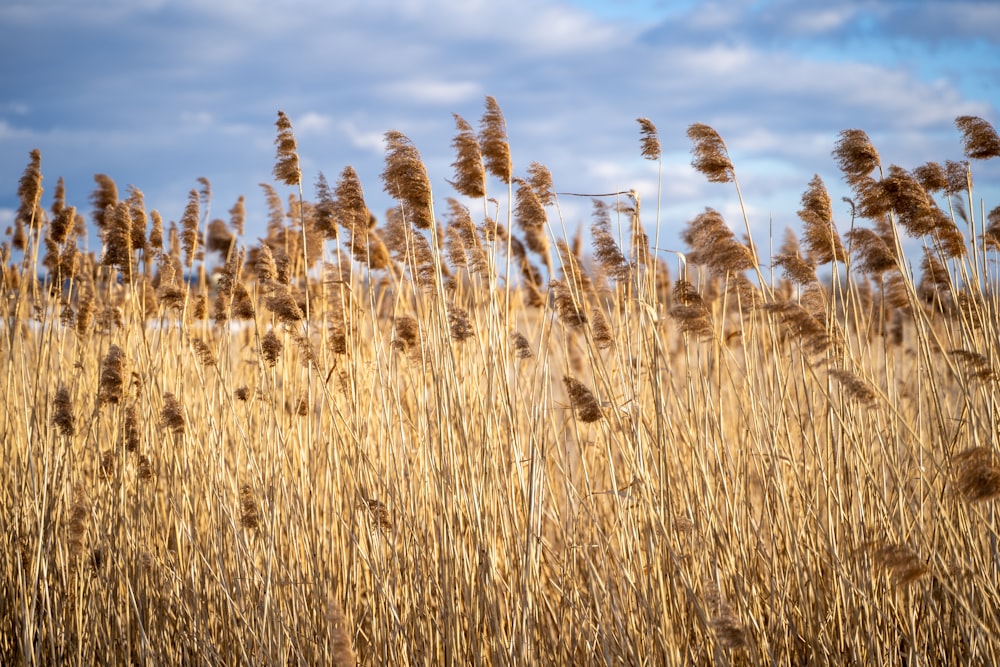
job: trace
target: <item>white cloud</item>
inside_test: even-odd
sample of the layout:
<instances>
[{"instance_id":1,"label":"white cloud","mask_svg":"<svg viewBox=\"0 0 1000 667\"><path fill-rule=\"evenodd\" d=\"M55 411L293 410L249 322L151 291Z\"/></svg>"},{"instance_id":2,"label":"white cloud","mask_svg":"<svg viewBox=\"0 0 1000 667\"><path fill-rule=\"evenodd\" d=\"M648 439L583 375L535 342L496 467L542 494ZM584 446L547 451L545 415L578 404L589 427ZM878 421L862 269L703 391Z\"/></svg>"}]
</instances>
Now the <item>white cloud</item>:
<instances>
[{"instance_id":1,"label":"white cloud","mask_svg":"<svg viewBox=\"0 0 1000 667\"><path fill-rule=\"evenodd\" d=\"M409 104L454 106L468 103L482 98L484 94L479 83L472 81L449 81L424 78L393 81L379 87L382 96L401 105Z\"/></svg>"},{"instance_id":2,"label":"white cloud","mask_svg":"<svg viewBox=\"0 0 1000 667\"><path fill-rule=\"evenodd\" d=\"M300 137L306 137L310 135L325 135L333 123L333 119L330 115L311 111L303 114L296 118L292 118L293 129L296 135Z\"/></svg>"}]
</instances>

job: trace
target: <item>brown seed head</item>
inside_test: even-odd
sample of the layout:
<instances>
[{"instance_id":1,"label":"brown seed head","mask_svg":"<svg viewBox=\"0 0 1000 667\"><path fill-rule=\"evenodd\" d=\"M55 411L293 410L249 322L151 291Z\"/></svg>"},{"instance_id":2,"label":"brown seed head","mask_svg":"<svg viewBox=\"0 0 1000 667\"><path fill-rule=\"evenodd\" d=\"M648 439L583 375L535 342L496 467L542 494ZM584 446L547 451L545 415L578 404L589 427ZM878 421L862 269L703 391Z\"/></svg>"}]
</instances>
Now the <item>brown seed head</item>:
<instances>
[{"instance_id":1,"label":"brown seed head","mask_svg":"<svg viewBox=\"0 0 1000 667\"><path fill-rule=\"evenodd\" d=\"M161 413L160 426L176 434L183 434L185 430L185 420L183 412L183 408L177 397L172 392L165 392L163 396L163 406Z\"/></svg>"},{"instance_id":2,"label":"brown seed head","mask_svg":"<svg viewBox=\"0 0 1000 667\"><path fill-rule=\"evenodd\" d=\"M859 129L850 129L842 131L833 153L833 155L845 177L846 182L854 188L866 179L870 177L871 173L881 165L879 154L865 132Z\"/></svg>"},{"instance_id":3,"label":"brown seed head","mask_svg":"<svg viewBox=\"0 0 1000 667\"><path fill-rule=\"evenodd\" d=\"M803 240L808 254L813 261L819 264L826 264L834 261L847 262L848 256L834 225L830 198L825 185L819 175L815 174L801 200L802 208L797 214L804 223Z\"/></svg>"},{"instance_id":4,"label":"brown seed head","mask_svg":"<svg viewBox=\"0 0 1000 667\"><path fill-rule=\"evenodd\" d=\"M180 239L184 254L184 265L190 269L193 264L199 239L199 223L200 219L199 196L198 192L193 189L189 191L188 201L180 222L181 228Z\"/></svg>"},{"instance_id":5,"label":"brown seed head","mask_svg":"<svg viewBox=\"0 0 1000 667\"><path fill-rule=\"evenodd\" d=\"M517 190L514 196L514 220L522 230L532 229L540 229L544 227L546 222L545 209L530 183L520 177L513 180L517 185Z\"/></svg>"},{"instance_id":6,"label":"brown seed head","mask_svg":"<svg viewBox=\"0 0 1000 667\"><path fill-rule=\"evenodd\" d=\"M274 330L270 329L261 339L261 354L267 366L274 368L280 356L283 349L283 343L277 336Z\"/></svg>"},{"instance_id":7,"label":"brown seed head","mask_svg":"<svg viewBox=\"0 0 1000 667\"><path fill-rule=\"evenodd\" d=\"M456 152L456 160L452 165L455 170L455 181L448 181L460 194L473 198L480 198L486 195L485 181L486 173L478 139L472 126L459 115L453 114L458 132L451 143Z\"/></svg>"},{"instance_id":8,"label":"brown seed head","mask_svg":"<svg viewBox=\"0 0 1000 667\"><path fill-rule=\"evenodd\" d=\"M636 119L640 126L640 137L641 155L645 158L649 160L655 161L660 159L662 152L657 129L653 123L647 118L638 118Z\"/></svg>"},{"instance_id":9,"label":"brown seed head","mask_svg":"<svg viewBox=\"0 0 1000 667\"><path fill-rule=\"evenodd\" d=\"M119 403L123 397L124 390L125 360L124 352L116 345L112 344L109 348L108 352L103 361L99 384L98 399L99 404L110 403Z\"/></svg>"},{"instance_id":10,"label":"brown seed head","mask_svg":"<svg viewBox=\"0 0 1000 667\"><path fill-rule=\"evenodd\" d=\"M524 359L531 358L533 355L528 339L522 334L518 332L513 332L511 335L511 341L513 354L516 359Z\"/></svg>"},{"instance_id":11,"label":"brown seed head","mask_svg":"<svg viewBox=\"0 0 1000 667\"><path fill-rule=\"evenodd\" d=\"M996 462L996 458L991 448L987 447L974 447L963 451L952 457L953 474L957 490L970 502L983 502L1000 497L1000 467Z\"/></svg>"},{"instance_id":12,"label":"brown seed head","mask_svg":"<svg viewBox=\"0 0 1000 667\"><path fill-rule=\"evenodd\" d=\"M692 166L698 171L705 175L710 182L724 183L732 181L734 176L734 170L724 141L714 128L704 124L697 123L691 125L687 131L687 137L693 141L692 154Z\"/></svg>"},{"instance_id":13,"label":"brown seed head","mask_svg":"<svg viewBox=\"0 0 1000 667\"><path fill-rule=\"evenodd\" d=\"M983 119L975 116L959 116L954 123L963 134L964 154L971 159L987 159L1000 156L1000 138L992 125Z\"/></svg>"},{"instance_id":14,"label":"brown seed head","mask_svg":"<svg viewBox=\"0 0 1000 667\"><path fill-rule=\"evenodd\" d=\"M92 217L99 231L103 231L105 227L105 214L107 207L118 203L118 192L117 187L114 181L110 176L103 174L97 174L93 177L98 186L89 197L94 207Z\"/></svg>"},{"instance_id":15,"label":"brown seed head","mask_svg":"<svg viewBox=\"0 0 1000 667\"><path fill-rule=\"evenodd\" d=\"M275 143L277 147L276 162L273 171L276 180L290 186L297 186L301 184L301 173L297 151L297 147L290 120L284 112L279 110L276 125L278 132Z\"/></svg>"},{"instance_id":16,"label":"brown seed head","mask_svg":"<svg viewBox=\"0 0 1000 667\"><path fill-rule=\"evenodd\" d=\"M42 185L42 176L40 166L40 149L33 149L29 154L30 160L19 182L17 194L19 198L19 207L16 214L16 219L26 227L34 230L39 228L45 215L40 205L43 190Z\"/></svg>"},{"instance_id":17,"label":"brown seed head","mask_svg":"<svg viewBox=\"0 0 1000 667\"><path fill-rule=\"evenodd\" d=\"M253 489L250 485L244 484L240 489L240 525L244 528L250 530L255 530L259 528L260 522L260 515Z\"/></svg>"},{"instance_id":18,"label":"brown seed head","mask_svg":"<svg viewBox=\"0 0 1000 667\"><path fill-rule=\"evenodd\" d=\"M481 119L479 136L480 148L486 170L503 182L509 184L512 180L513 170L505 120L501 110L495 98L488 96L485 101L485 112Z\"/></svg>"},{"instance_id":19,"label":"brown seed head","mask_svg":"<svg viewBox=\"0 0 1000 667\"><path fill-rule=\"evenodd\" d=\"M52 422L62 436L70 437L74 435L76 431L76 421L72 409L71 395L69 389L62 385L58 388L53 401L53 411Z\"/></svg>"},{"instance_id":20,"label":"brown seed head","mask_svg":"<svg viewBox=\"0 0 1000 667\"><path fill-rule=\"evenodd\" d=\"M866 381L852 372L842 369L832 368L828 370L832 377L838 381L847 398L864 406L873 407L877 400L877 394L870 384Z\"/></svg>"},{"instance_id":21,"label":"brown seed head","mask_svg":"<svg viewBox=\"0 0 1000 667\"><path fill-rule=\"evenodd\" d=\"M433 223L431 186L426 170L419 153L409 138L397 131L391 130L385 134L386 149L385 167L381 175L385 191L403 205L406 218L416 229L430 229Z\"/></svg>"},{"instance_id":22,"label":"brown seed head","mask_svg":"<svg viewBox=\"0 0 1000 667\"><path fill-rule=\"evenodd\" d=\"M567 390L572 406L576 411L577 416L582 422L589 423L597 421L604 416L600 404L592 392L583 383L568 375L563 375L563 382Z\"/></svg>"}]
</instances>

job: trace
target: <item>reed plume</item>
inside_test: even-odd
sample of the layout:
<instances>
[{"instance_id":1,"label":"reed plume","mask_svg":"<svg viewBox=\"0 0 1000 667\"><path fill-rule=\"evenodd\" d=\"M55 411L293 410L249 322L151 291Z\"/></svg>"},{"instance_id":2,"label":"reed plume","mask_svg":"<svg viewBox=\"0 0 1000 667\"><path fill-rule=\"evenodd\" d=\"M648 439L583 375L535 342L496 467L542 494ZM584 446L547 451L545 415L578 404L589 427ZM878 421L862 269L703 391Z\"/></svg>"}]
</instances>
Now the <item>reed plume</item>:
<instances>
[{"instance_id":1,"label":"reed plume","mask_svg":"<svg viewBox=\"0 0 1000 667\"><path fill-rule=\"evenodd\" d=\"M534 161L529 164L527 171L527 180L541 205L546 206L554 204L556 198L553 188L553 182L551 173L547 167L540 162Z\"/></svg>"},{"instance_id":2,"label":"reed plume","mask_svg":"<svg viewBox=\"0 0 1000 667\"><path fill-rule=\"evenodd\" d=\"M792 230L787 229L785 239L778 253L773 256L772 261L773 266L781 268L785 277L799 285L811 284L818 281L815 270L815 265L801 255L797 238Z\"/></svg>"},{"instance_id":3,"label":"reed plume","mask_svg":"<svg viewBox=\"0 0 1000 667\"><path fill-rule=\"evenodd\" d=\"M118 443L119 447L125 451L131 453L138 451L141 439L141 434L135 402L132 402L124 406L124 417Z\"/></svg>"},{"instance_id":4,"label":"reed plume","mask_svg":"<svg viewBox=\"0 0 1000 667\"><path fill-rule=\"evenodd\" d=\"M276 125L278 131L275 143L277 148L275 165L273 169L273 174L278 181L290 186L300 186L302 177L297 150L297 146L290 120L284 112L279 110Z\"/></svg>"},{"instance_id":5,"label":"reed plume","mask_svg":"<svg viewBox=\"0 0 1000 667\"><path fill-rule=\"evenodd\" d=\"M298 302L293 296L288 286L277 282L273 287L272 293L265 298L265 306L283 323L287 325L301 321L304 317L304 313Z\"/></svg>"},{"instance_id":6,"label":"reed plume","mask_svg":"<svg viewBox=\"0 0 1000 667\"><path fill-rule=\"evenodd\" d=\"M200 218L199 195L197 191L193 189L188 193L188 201L180 221L181 228L180 239L184 254L184 266L189 269L193 266L193 262L195 258L199 240L199 224Z\"/></svg>"},{"instance_id":7,"label":"reed plume","mask_svg":"<svg viewBox=\"0 0 1000 667\"><path fill-rule=\"evenodd\" d=\"M871 275L881 275L898 267L895 255L888 242L873 230L859 227L850 230L847 234L852 250L860 258L856 268L864 273Z\"/></svg>"},{"instance_id":8,"label":"reed plume","mask_svg":"<svg viewBox=\"0 0 1000 667\"><path fill-rule=\"evenodd\" d=\"M53 216L58 216L66 206L66 194L64 178L60 176L57 180L55 188L54 188L50 210Z\"/></svg>"},{"instance_id":9,"label":"reed plume","mask_svg":"<svg viewBox=\"0 0 1000 667\"><path fill-rule=\"evenodd\" d=\"M210 252L217 252L223 261L227 259L235 244L236 238L229 230L225 222L221 219L216 218L209 222L205 239L205 248Z\"/></svg>"},{"instance_id":10,"label":"reed plume","mask_svg":"<svg viewBox=\"0 0 1000 667\"><path fill-rule=\"evenodd\" d=\"M240 510L239 519L240 525L247 530L257 530L260 525L260 514L253 489L249 484L245 484L240 487L239 500Z\"/></svg>"},{"instance_id":11,"label":"reed plume","mask_svg":"<svg viewBox=\"0 0 1000 667\"><path fill-rule=\"evenodd\" d=\"M656 161L660 159L662 154L660 142L657 129L653 123L647 118L640 118L636 119L640 126L640 154L645 158L652 161Z\"/></svg>"},{"instance_id":12,"label":"reed plume","mask_svg":"<svg viewBox=\"0 0 1000 667\"><path fill-rule=\"evenodd\" d=\"M331 635L331 651L332 667L356 667L358 660L351 641L352 630L339 603L331 595L327 605L326 623Z\"/></svg>"},{"instance_id":13,"label":"reed plume","mask_svg":"<svg viewBox=\"0 0 1000 667\"><path fill-rule=\"evenodd\" d=\"M593 199L593 221L591 225L591 232L594 250L594 257L607 277L620 282L628 279L631 274L631 267L612 235L609 205L598 199Z\"/></svg>"},{"instance_id":14,"label":"reed plume","mask_svg":"<svg viewBox=\"0 0 1000 667\"><path fill-rule=\"evenodd\" d=\"M973 116L959 116L955 122L957 127L963 134L964 153L968 158L982 160L1000 156L1000 138L992 125L982 118Z\"/></svg>"},{"instance_id":15,"label":"reed plume","mask_svg":"<svg viewBox=\"0 0 1000 667\"><path fill-rule=\"evenodd\" d=\"M734 181L734 168L723 140L715 129L705 124L696 123L688 127L687 136L693 142L692 153L692 166L701 173L711 182L724 183Z\"/></svg>"},{"instance_id":16,"label":"reed plume","mask_svg":"<svg viewBox=\"0 0 1000 667\"><path fill-rule=\"evenodd\" d=\"M346 165L341 174L334 191L335 199L335 211L337 222L353 236L359 232L366 230L373 226L374 219L365 202L363 190L357 174L353 167Z\"/></svg>"},{"instance_id":17,"label":"reed plume","mask_svg":"<svg viewBox=\"0 0 1000 667\"><path fill-rule=\"evenodd\" d=\"M134 260L131 249L131 231L132 223L127 202L119 202L105 211L105 221L106 225L103 233L104 251L101 264L105 266L117 268L125 277L126 281L131 280L134 272Z\"/></svg>"},{"instance_id":18,"label":"reed plume","mask_svg":"<svg viewBox=\"0 0 1000 667\"><path fill-rule=\"evenodd\" d=\"M607 349L613 347L615 343L614 335L611 327L602 309L598 307L591 309L590 314L591 333L595 346L599 349Z\"/></svg>"},{"instance_id":19,"label":"reed plume","mask_svg":"<svg viewBox=\"0 0 1000 667\"><path fill-rule=\"evenodd\" d=\"M488 276L489 266L488 258L478 233L467 208L453 198L448 198L449 220L446 230L446 248L453 266L464 266L473 274Z\"/></svg>"},{"instance_id":20,"label":"reed plume","mask_svg":"<svg viewBox=\"0 0 1000 667\"><path fill-rule=\"evenodd\" d=\"M76 428L76 419L72 409L72 404L70 392L68 388L61 385L57 390L53 402L53 407L52 424L55 425L60 435L67 437L75 436Z\"/></svg>"},{"instance_id":21,"label":"reed plume","mask_svg":"<svg viewBox=\"0 0 1000 667\"><path fill-rule=\"evenodd\" d=\"M530 343L524 335L518 332L513 332L510 337L513 354L516 359L528 359L534 356L531 348Z\"/></svg>"},{"instance_id":22,"label":"reed plume","mask_svg":"<svg viewBox=\"0 0 1000 667\"><path fill-rule=\"evenodd\" d=\"M103 232L106 225L105 216L107 207L117 205L118 201L118 192L117 187L114 181L110 176L103 174L95 174L94 179L97 184L97 188L91 194L90 199L94 208L92 217L99 231Z\"/></svg>"},{"instance_id":23,"label":"reed plume","mask_svg":"<svg viewBox=\"0 0 1000 667\"><path fill-rule=\"evenodd\" d=\"M604 415L600 404L591 390L578 380L569 375L563 375L563 381L575 412L581 422L590 423L600 420Z\"/></svg>"},{"instance_id":24,"label":"reed plume","mask_svg":"<svg viewBox=\"0 0 1000 667\"><path fill-rule=\"evenodd\" d=\"M236 201L228 212L230 216L230 227L237 236L243 236L246 215L245 198L243 195L239 195Z\"/></svg>"},{"instance_id":25,"label":"reed plume","mask_svg":"<svg viewBox=\"0 0 1000 667\"><path fill-rule=\"evenodd\" d=\"M833 152L833 156L844 176L847 183L854 189L870 180L870 174L881 166L880 156L866 133L859 129L849 129L841 132Z\"/></svg>"},{"instance_id":26,"label":"reed plume","mask_svg":"<svg viewBox=\"0 0 1000 667\"><path fill-rule=\"evenodd\" d=\"M707 266L715 275L724 276L741 272L753 268L755 263L751 249L737 240L720 213L711 208L706 208L704 212L692 219L682 234L682 239L690 249L686 256L690 262Z\"/></svg>"},{"instance_id":27,"label":"reed plume","mask_svg":"<svg viewBox=\"0 0 1000 667\"><path fill-rule=\"evenodd\" d=\"M186 426L182 405L176 395L170 392L163 393L163 405L160 415L160 426L175 434L183 434Z\"/></svg>"},{"instance_id":28,"label":"reed plume","mask_svg":"<svg viewBox=\"0 0 1000 667\"><path fill-rule=\"evenodd\" d=\"M847 370L834 368L830 368L829 373L840 385L846 397L852 401L865 406L871 407L876 403L878 395L869 383L859 377L854 373Z\"/></svg>"},{"instance_id":29,"label":"reed plume","mask_svg":"<svg viewBox=\"0 0 1000 667\"><path fill-rule=\"evenodd\" d=\"M453 181L448 181L460 194L472 198L480 198L486 196L486 172L478 138L473 128L467 121L457 114L453 114L457 129L457 133L451 143L456 153L456 161L450 165L454 168L455 176Z\"/></svg>"},{"instance_id":30,"label":"reed plume","mask_svg":"<svg viewBox=\"0 0 1000 667\"><path fill-rule=\"evenodd\" d=\"M409 352L414 353L420 350L420 331L418 322L414 317L406 315L395 317L394 324L394 334L391 344L392 348L404 352Z\"/></svg>"},{"instance_id":31,"label":"reed plume","mask_svg":"<svg viewBox=\"0 0 1000 667\"><path fill-rule=\"evenodd\" d=\"M83 545L86 535L87 521L91 514L91 503L82 484L76 484L73 489L73 501L67 519L67 549L73 566L75 567L83 553Z\"/></svg>"},{"instance_id":32,"label":"reed plume","mask_svg":"<svg viewBox=\"0 0 1000 667\"><path fill-rule=\"evenodd\" d=\"M1000 497L1000 468L997 464L992 448L980 446L966 449L952 456L951 461L955 486L956 490L970 502L976 503L988 501Z\"/></svg>"},{"instance_id":33,"label":"reed plume","mask_svg":"<svg viewBox=\"0 0 1000 667\"><path fill-rule=\"evenodd\" d=\"M902 587L911 584L928 572L929 568L924 564L910 547L904 544L888 543L870 543L867 547L873 557L875 563L890 575L893 586Z\"/></svg>"},{"instance_id":34,"label":"reed plume","mask_svg":"<svg viewBox=\"0 0 1000 667\"><path fill-rule=\"evenodd\" d=\"M78 337L83 340L89 332L93 321L95 307L93 289L87 286L80 289L80 299L76 319L76 332Z\"/></svg>"},{"instance_id":35,"label":"reed plume","mask_svg":"<svg viewBox=\"0 0 1000 667\"><path fill-rule=\"evenodd\" d=\"M131 224L130 233L131 249L137 251L145 251L147 243L146 230L149 222L144 200L144 194L137 187L129 185L128 188L128 196L126 200Z\"/></svg>"},{"instance_id":36,"label":"reed plume","mask_svg":"<svg viewBox=\"0 0 1000 667\"><path fill-rule=\"evenodd\" d=\"M765 303L763 309L776 315L786 332L799 341L803 349L810 355L822 354L832 346L833 342L824 323L820 321L802 305L794 301Z\"/></svg>"},{"instance_id":37,"label":"reed plume","mask_svg":"<svg viewBox=\"0 0 1000 667\"><path fill-rule=\"evenodd\" d=\"M473 337L476 335L476 330L469 318L467 311L450 304L447 310L447 318L449 327L450 337L457 342L461 342Z\"/></svg>"},{"instance_id":38,"label":"reed plume","mask_svg":"<svg viewBox=\"0 0 1000 667\"><path fill-rule=\"evenodd\" d=\"M125 355L121 348L112 343L102 363L98 393L98 404L111 403L116 404L120 402L124 395Z\"/></svg>"},{"instance_id":39,"label":"reed plume","mask_svg":"<svg viewBox=\"0 0 1000 667\"><path fill-rule=\"evenodd\" d=\"M485 111L481 119L479 136L480 148L486 171L508 185L512 182L513 170L505 120L498 103L492 96L487 96L485 102Z\"/></svg>"},{"instance_id":40,"label":"reed plume","mask_svg":"<svg viewBox=\"0 0 1000 667\"><path fill-rule=\"evenodd\" d=\"M539 198L534 189L528 181L520 178L514 178L516 186L514 214L516 222L522 230L543 228L546 223L547 219L545 210Z\"/></svg>"},{"instance_id":41,"label":"reed plume","mask_svg":"<svg viewBox=\"0 0 1000 667\"><path fill-rule=\"evenodd\" d=\"M210 367L216 364L215 354L210 345L200 338L195 337L191 337L190 342L196 357L203 366Z\"/></svg>"},{"instance_id":42,"label":"reed plume","mask_svg":"<svg viewBox=\"0 0 1000 667\"><path fill-rule=\"evenodd\" d=\"M818 264L827 264L834 261L846 262L848 258L847 252L842 243L834 224L830 197L824 183L819 175L814 175L801 199L802 208L797 212L804 225L803 232L803 241L811 260Z\"/></svg>"},{"instance_id":43,"label":"reed plume","mask_svg":"<svg viewBox=\"0 0 1000 667\"><path fill-rule=\"evenodd\" d=\"M986 248L994 250L1000 250L1000 205L990 211L987 217L987 223L981 237Z\"/></svg>"},{"instance_id":44,"label":"reed plume","mask_svg":"<svg viewBox=\"0 0 1000 667\"><path fill-rule=\"evenodd\" d=\"M381 175L385 192L401 203L407 220L417 229L430 229L434 223L431 187L426 170L419 153L409 138L397 131L392 130L385 134L386 148L385 167Z\"/></svg>"},{"instance_id":45,"label":"reed plume","mask_svg":"<svg viewBox=\"0 0 1000 667\"><path fill-rule=\"evenodd\" d=\"M152 460L146 455L140 455L137 460L136 465L136 477L137 481L145 483L151 482L155 477L155 471Z\"/></svg>"},{"instance_id":46,"label":"reed plume","mask_svg":"<svg viewBox=\"0 0 1000 667\"><path fill-rule=\"evenodd\" d=\"M669 316L678 322L682 333L695 336L697 338L712 338L713 332L711 313L703 298L694 285L688 281L682 278L675 283L673 294L674 305L668 312Z\"/></svg>"},{"instance_id":47,"label":"reed plume","mask_svg":"<svg viewBox=\"0 0 1000 667\"><path fill-rule=\"evenodd\" d=\"M149 244L151 249L155 254L163 251L163 226L162 217L158 211L154 210L150 212L151 226L149 237Z\"/></svg>"},{"instance_id":48,"label":"reed plume","mask_svg":"<svg viewBox=\"0 0 1000 667\"><path fill-rule=\"evenodd\" d=\"M69 236L70 232L74 229L76 220L76 208L72 206L62 207L59 212L55 214L48 228L48 236L54 244L61 245L66 241Z\"/></svg>"},{"instance_id":49,"label":"reed plume","mask_svg":"<svg viewBox=\"0 0 1000 667\"><path fill-rule=\"evenodd\" d=\"M41 166L41 155L39 149L33 149L29 155L29 163L26 167L21 177L18 185L17 194L19 201L19 206L16 213L16 220L25 227L32 230L37 230L43 222L44 212L40 206L40 202L43 192Z\"/></svg>"},{"instance_id":50,"label":"reed plume","mask_svg":"<svg viewBox=\"0 0 1000 667\"><path fill-rule=\"evenodd\" d=\"M338 236L338 228L336 212L336 202L334 194L324 174L320 172L315 183L316 201L313 224L316 230L327 240L336 240Z\"/></svg>"},{"instance_id":51,"label":"reed plume","mask_svg":"<svg viewBox=\"0 0 1000 667\"><path fill-rule=\"evenodd\" d=\"M552 279L549 284L553 292L556 311L559 319L564 325L573 328L583 327L588 321L586 313L581 303L579 303L564 281Z\"/></svg>"},{"instance_id":52,"label":"reed plume","mask_svg":"<svg viewBox=\"0 0 1000 667\"><path fill-rule=\"evenodd\" d=\"M1000 373L994 369L989 359L986 355L973 351L962 349L954 349L949 351L949 355L956 359L959 364L964 370L966 379L971 382L982 383L991 383L1000 379Z\"/></svg>"},{"instance_id":53,"label":"reed plume","mask_svg":"<svg viewBox=\"0 0 1000 667\"><path fill-rule=\"evenodd\" d=\"M912 170L912 174L918 181L923 189L930 194L947 191L948 187L948 180L946 172L944 168L940 163L931 161L917 167Z\"/></svg>"}]
</instances>

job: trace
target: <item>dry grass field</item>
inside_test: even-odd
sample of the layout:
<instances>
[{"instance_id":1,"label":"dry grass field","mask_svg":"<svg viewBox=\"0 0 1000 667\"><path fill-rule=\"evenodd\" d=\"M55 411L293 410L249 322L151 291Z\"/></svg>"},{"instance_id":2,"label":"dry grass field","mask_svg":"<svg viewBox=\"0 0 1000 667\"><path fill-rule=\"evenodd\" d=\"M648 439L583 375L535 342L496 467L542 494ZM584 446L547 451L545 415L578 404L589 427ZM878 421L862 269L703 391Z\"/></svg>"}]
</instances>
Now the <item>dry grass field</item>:
<instances>
[{"instance_id":1,"label":"dry grass field","mask_svg":"<svg viewBox=\"0 0 1000 667\"><path fill-rule=\"evenodd\" d=\"M456 115L454 194L443 211L416 147L403 134L388 131L380 184L399 206L375 219L354 170L304 183L291 121L280 111L266 239L245 238L243 199L219 219L209 180L200 179L176 225L146 209L142 193L99 174L90 202L67 203L61 181L43 194L41 154L33 151L19 186L20 210L3 243L0 368L0 663L59 665L603 665L1000 664L1000 550L998 543L1000 392L1000 207L989 212L972 190L975 161L1000 157L1000 138L984 120L961 116L956 135L970 161L885 166L863 130L845 130L830 148L852 192L853 219L834 223L829 193L819 177L804 176L799 229L773 239L750 239L746 219L731 225L711 208L683 225L684 253L662 251L659 211L632 192L594 198L592 225L583 236L565 228L551 174L537 162L515 173L502 111L491 97L477 128ZM714 129L690 126L693 167L743 200L726 145ZM656 127L639 118L637 151L655 163L661 159Z\"/></svg>"}]
</instances>

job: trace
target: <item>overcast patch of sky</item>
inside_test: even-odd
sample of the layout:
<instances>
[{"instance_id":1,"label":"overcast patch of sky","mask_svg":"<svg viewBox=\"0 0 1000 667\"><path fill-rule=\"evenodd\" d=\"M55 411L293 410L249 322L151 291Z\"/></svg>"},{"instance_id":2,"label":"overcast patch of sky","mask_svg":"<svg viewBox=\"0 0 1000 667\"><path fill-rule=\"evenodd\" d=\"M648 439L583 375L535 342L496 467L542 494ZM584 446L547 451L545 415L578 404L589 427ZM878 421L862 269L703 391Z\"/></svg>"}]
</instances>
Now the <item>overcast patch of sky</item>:
<instances>
[{"instance_id":1,"label":"overcast patch of sky","mask_svg":"<svg viewBox=\"0 0 1000 667\"><path fill-rule=\"evenodd\" d=\"M839 186L830 153L839 130L857 126L869 131L886 161L912 167L924 161L961 158L954 117L969 112L997 123L1000 16L990 2L742 2L668 2L657 0L444 1L434 0L269 3L258 0L109 0L92 6L66 0L12 0L0 7L0 60L18 65L0 72L0 181L0 208L13 209L16 183L31 148L41 147L47 188L63 174L71 202L84 209L97 171L144 189L149 206L176 220L199 175L213 182L216 212L225 211L240 193L249 196L252 224L265 218L258 182L271 180L274 116L282 108L292 119L309 182L321 169L332 182L347 163L357 168L374 209L389 205L381 192L381 134L392 128L410 135L426 159L438 199L450 195L452 111L477 124L485 94L496 96L507 117L517 170L536 159L551 167L558 189L593 192L639 187L647 206L656 199L656 167L639 157L636 116L650 117L659 128L664 148L664 221L675 230L708 205L730 212L734 199L731 187L709 184L690 168L685 128L694 121L715 125L729 144L758 228L766 231L772 217L793 225L799 197L814 172L820 172L834 192ZM588 202L566 201L563 210L573 224L587 216ZM1000 181L997 166L976 164L979 183Z\"/></svg>"}]
</instances>

